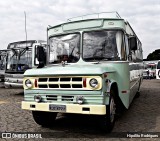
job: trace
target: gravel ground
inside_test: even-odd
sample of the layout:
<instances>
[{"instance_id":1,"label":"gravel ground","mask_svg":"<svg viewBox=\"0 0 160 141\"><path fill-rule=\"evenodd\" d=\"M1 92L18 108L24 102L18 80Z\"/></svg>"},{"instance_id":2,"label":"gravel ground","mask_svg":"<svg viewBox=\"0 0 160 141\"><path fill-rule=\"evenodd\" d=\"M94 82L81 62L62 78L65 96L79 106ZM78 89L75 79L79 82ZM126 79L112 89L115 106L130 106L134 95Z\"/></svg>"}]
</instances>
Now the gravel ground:
<instances>
[{"instance_id":1,"label":"gravel ground","mask_svg":"<svg viewBox=\"0 0 160 141\"><path fill-rule=\"evenodd\" d=\"M32 117L31 111L23 110L21 108L21 102L23 99L23 95L22 90L12 89L7 89L1 88L0 91L0 132L48 132L49 135L55 139L52 140L85 140L93 140L91 141L108 140L112 141L116 140L121 141L130 140L137 141L137 139L142 141L151 140L151 138L116 138L116 135L121 135L127 136L127 133L122 132L128 132L132 135L135 134L131 132L136 132L147 133L151 132L152 135L160 135L160 109L158 105L160 104L160 81L156 80L144 80L141 87L141 94L139 98L134 99L129 109L125 111L123 115L116 120L115 126L112 133L108 134L102 133L99 129L98 118L93 116L81 115L73 115L59 114L56 120L55 127L53 128L45 128L40 126L35 123ZM38 139L36 140L51 140L48 138ZM160 141L160 138L153 138L152 140ZM110 135L114 138L109 138ZM13 139L16 140L23 140L21 139ZM28 140L32 140L34 139L26 139ZM5 139L0 139L1 140L7 140ZM6 139L9 140L14 140L12 139Z\"/></svg>"}]
</instances>

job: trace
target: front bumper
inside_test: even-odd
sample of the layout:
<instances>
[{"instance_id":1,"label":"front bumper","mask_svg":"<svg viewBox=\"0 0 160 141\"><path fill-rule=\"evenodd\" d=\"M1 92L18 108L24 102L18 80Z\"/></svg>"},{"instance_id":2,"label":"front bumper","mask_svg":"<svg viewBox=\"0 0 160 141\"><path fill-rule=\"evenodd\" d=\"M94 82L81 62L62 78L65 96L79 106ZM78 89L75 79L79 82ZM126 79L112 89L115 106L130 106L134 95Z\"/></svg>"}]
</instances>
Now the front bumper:
<instances>
[{"instance_id":1,"label":"front bumper","mask_svg":"<svg viewBox=\"0 0 160 141\"><path fill-rule=\"evenodd\" d=\"M4 87L4 76L0 75L0 87Z\"/></svg>"},{"instance_id":2,"label":"front bumper","mask_svg":"<svg viewBox=\"0 0 160 141\"><path fill-rule=\"evenodd\" d=\"M23 89L23 84L21 83L17 83L5 82L4 84L6 88L18 88Z\"/></svg>"},{"instance_id":3,"label":"front bumper","mask_svg":"<svg viewBox=\"0 0 160 141\"><path fill-rule=\"evenodd\" d=\"M106 113L106 106L104 105L87 105L71 104L62 104L60 105L65 105L66 107L66 111L62 113L69 113L84 114L100 115L105 115ZM41 111L52 112L56 112L58 111L49 110L49 105L51 104L55 104L53 103L44 103L30 102L22 101L22 109L36 111Z\"/></svg>"},{"instance_id":4,"label":"front bumper","mask_svg":"<svg viewBox=\"0 0 160 141\"><path fill-rule=\"evenodd\" d=\"M4 87L4 82L0 82L0 87Z\"/></svg>"}]
</instances>

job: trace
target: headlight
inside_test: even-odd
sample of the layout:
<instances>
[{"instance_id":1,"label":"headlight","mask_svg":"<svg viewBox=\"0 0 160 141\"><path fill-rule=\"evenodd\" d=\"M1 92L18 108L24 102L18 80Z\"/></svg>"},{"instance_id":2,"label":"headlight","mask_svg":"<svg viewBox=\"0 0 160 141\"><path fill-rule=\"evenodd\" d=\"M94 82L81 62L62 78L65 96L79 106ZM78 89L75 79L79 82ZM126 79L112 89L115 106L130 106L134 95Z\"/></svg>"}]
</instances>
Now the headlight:
<instances>
[{"instance_id":1,"label":"headlight","mask_svg":"<svg viewBox=\"0 0 160 141\"><path fill-rule=\"evenodd\" d=\"M93 78L89 81L89 83L92 88L96 88L98 86L98 82L97 79Z\"/></svg>"},{"instance_id":2,"label":"headlight","mask_svg":"<svg viewBox=\"0 0 160 141\"><path fill-rule=\"evenodd\" d=\"M83 104L84 102L84 97L82 96L78 96L77 95L76 100L78 104Z\"/></svg>"},{"instance_id":3,"label":"headlight","mask_svg":"<svg viewBox=\"0 0 160 141\"><path fill-rule=\"evenodd\" d=\"M34 100L37 102L41 102L42 101L42 97L38 95L36 95L35 97L34 95Z\"/></svg>"},{"instance_id":4,"label":"headlight","mask_svg":"<svg viewBox=\"0 0 160 141\"><path fill-rule=\"evenodd\" d=\"M32 80L27 79L25 82L25 84L27 88L31 88L33 85L31 81Z\"/></svg>"}]
</instances>

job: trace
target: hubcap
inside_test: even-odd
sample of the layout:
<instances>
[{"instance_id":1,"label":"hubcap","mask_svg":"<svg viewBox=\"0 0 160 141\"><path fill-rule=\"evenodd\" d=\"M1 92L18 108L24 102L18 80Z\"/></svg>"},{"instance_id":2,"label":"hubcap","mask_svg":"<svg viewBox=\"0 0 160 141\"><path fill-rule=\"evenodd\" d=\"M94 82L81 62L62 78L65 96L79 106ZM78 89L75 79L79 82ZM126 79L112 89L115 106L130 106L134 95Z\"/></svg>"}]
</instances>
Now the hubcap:
<instances>
[{"instance_id":1,"label":"hubcap","mask_svg":"<svg viewBox=\"0 0 160 141\"><path fill-rule=\"evenodd\" d=\"M113 98L111 98L110 105L110 118L111 122L113 122L115 117L115 114L116 106Z\"/></svg>"}]
</instances>

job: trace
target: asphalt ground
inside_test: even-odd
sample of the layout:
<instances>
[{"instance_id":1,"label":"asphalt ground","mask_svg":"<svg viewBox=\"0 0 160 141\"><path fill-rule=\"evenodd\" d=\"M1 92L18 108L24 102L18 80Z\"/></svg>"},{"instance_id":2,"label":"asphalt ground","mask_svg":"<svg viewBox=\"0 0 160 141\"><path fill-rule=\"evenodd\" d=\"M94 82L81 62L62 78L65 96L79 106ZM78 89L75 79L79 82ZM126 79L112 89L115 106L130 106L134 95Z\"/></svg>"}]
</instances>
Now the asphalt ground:
<instances>
[{"instance_id":1,"label":"asphalt ground","mask_svg":"<svg viewBox=\"0 0 160 141\"><path fill-rule=\"evenodd\" d=\"M0 138L0 140L61 140L93 140L97 141L102 140L109 140L111 141L116 140L120 141L129 140L137 141L138 140L144 141L149 140L155 140L160 141L160 85L160 80L150 79L152 80L144 80L141 86L141 94L139 98L134 99L129 109L125 111L121 117L116 120L115 126L112 133L107 134L101 131L99 125L99 121L98 123L99 118L95 116L67 114L58 114L54 127L50 128L41 127L34 122L31 111L21 109L21 102L23 99L23 91L16 89L10 89L0 88L0 130L1 134L4 133L12 133L12 138ZM140 136L147 136L144 138L138 136ZM41 135L44 138L40 139ZM130 138L133 137L138 137L136 138ZM150 138L151 136L155 138ZM156 138L158 136L159 138Z\"/></svg>"}]
</instances>

